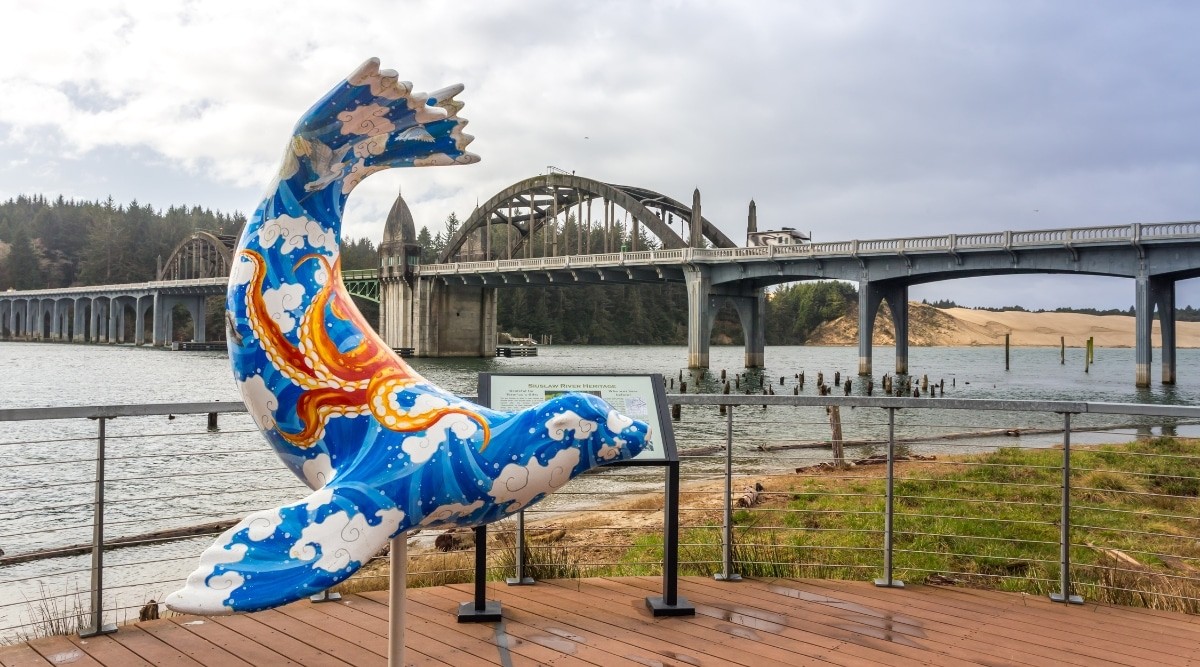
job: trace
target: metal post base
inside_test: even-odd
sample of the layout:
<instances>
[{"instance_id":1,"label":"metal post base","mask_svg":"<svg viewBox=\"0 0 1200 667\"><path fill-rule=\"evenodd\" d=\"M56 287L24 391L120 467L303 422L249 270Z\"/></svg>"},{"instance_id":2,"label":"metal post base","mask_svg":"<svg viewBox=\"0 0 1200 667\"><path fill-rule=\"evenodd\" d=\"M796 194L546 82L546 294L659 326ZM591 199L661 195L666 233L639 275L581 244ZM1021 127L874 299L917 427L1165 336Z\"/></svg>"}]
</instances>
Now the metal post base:
<instances>
[{"instance_id":1,"label":"metal post base","mask_svg":"<svg viewBox=\"0 0 1200 667\"><path fill-rule=\"evenodd\" d=\"M528 586L533 585L537 582L531 577L526 576L520 578L512 577L506 579L506 584L510 586Z\"/></svg>"},{"instance_id":2,"label":"metal post base","mask_svg":"<svg viewBox=\"0 0 1200 667\"><path fill-rule=\"evenodd\" d=\"M99 629L91 628L80 631L79 636L81 638L88 638L96 636L111 634L117 632L117 628L115 624L104 624Z\"/></svg>"},{"instance_id":3,"label":"metal post base","mask_svg":"<svg viewBox=\"0 0 1200 667\"><path fill-rule=\"evenodd\" d=\"M735 582L739 582L743 580L740 574L729 574L728 576L723 573L718 573L713 575L714 580L718 581Z\"/></svg>"},{"instance_id":4,"label":"metal post base","mask_svg":"<svg viewBox=\"0 0 1200 667\"><path fill-rule=\"evenodd\" d=\"M339 601L342 597L340 593L327 591L323 591L320 593L310 596L310 602L314 603L318 603L334 601Z\"/></svg>"},{"instance_id":5,"label":"metal post base","mask_svg":"<svg viewBox=\"0 0 1200 667\"><path fill-rule=\"evenodd\" d=\"M876 587L903 588L905 587L904 582L899 580L891 580L890 582L886 579L881 578L873 580Z\"/></svg>"},{"instance_id":6,"label":"metal post base","mask_svg":"<svg viewBox=\"0 0 1200 667\"><path fill-rule=\"evenodd\" d=\"M1078 595L1070 595L1064 600L1063 594L1057 593L1050 593L1049 598L1055 602L1064 602L1071 604L1081 605L1085 602L1082 597Z\"/></svg>"},{"instance_id":7,"label":"metal post base","mask_svg":"<svg viewBox=\"0 0 1200 667\"><path fill-rule=\"evenodd\" d=\"M457 618L458 623L478 623L497 622L502 619L502 610L500 601L494 601L488 600L485 604L483 609L477 609L475 602L468 602L460 603Z\"/></svg>"},{"instance_id":8,"label":"metal post base","mask_svg":"<svg viewBox=\"0 0 1200 667\"><path fill-rule=\"evenodd\" d=\"M650 596L645 599L647 606L655 617L694 616L696 613L695 607L689 604L686 599L681 596L677 597L676 605L667 605L662 596Z\"/></svg>"}]
</instances>

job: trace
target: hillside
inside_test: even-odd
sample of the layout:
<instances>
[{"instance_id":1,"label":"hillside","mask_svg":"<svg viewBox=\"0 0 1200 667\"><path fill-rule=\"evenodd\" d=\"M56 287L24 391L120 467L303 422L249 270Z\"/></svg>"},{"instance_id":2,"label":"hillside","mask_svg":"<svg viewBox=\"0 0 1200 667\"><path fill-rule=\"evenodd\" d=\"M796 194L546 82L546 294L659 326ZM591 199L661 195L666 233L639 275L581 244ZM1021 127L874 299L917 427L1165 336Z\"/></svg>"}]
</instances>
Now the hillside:
<instances>
[{"instance_id":1,"label":"hillside","mask_svg":"<svg viewBox=\"0 0 1200 667\"><path fill-rule=\"evenodd\" d=\"M1005 333L1011 333L1011 344L1015 346L1059 346L1060 336L1065 336L1067 346L1080 347L1090 335L1100 347L1132 347L1134 343L1134 317L1110 315L1104 316L1070 313L1008 311L998 312L960 308L939 309L925 304L910 302L909 342L915 346L964 346L1003 345ZM808 345L857 345L857 316L849 314L818 326L808 341ZM1177 346L1181 348L1200 348L1200 322L1177 322ZM889 311L883 306L877 319L873 339L876 345L894 344L894 332ZM1154 326L1154 343L1156 347L1161 343L1157 321Z\"/></svg>"}]
</instances>

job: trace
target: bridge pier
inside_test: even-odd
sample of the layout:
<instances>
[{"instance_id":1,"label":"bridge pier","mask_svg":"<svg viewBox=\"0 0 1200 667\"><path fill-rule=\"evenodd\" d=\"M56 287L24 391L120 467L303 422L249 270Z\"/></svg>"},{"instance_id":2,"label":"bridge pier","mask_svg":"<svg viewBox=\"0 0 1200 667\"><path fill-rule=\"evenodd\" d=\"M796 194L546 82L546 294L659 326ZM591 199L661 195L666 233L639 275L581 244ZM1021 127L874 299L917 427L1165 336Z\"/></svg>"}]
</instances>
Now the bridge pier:
<instances>
[{"instance_id":1,"label":"bridge pier","mask_svg":"<svg viewBox=\"0 0 1200 667\"><path fill-rule=\"evenodd\" d=\"M139 346L146 343L145 329L147 312L152 309L157 313L156 304L157 300L157 293L153 295L137 297L135 304L135 325L132 343ZM157 338L157 331L152 328L152 334Z\"/></svg>"},{"instance_id":2,"label":"bridge pier","mask_svg":"<svg viewBox=\"0 0 1200 667\"><path fill-rule=\"evenodd\" d=\"M494 357L497 340L496 311L497 307L496 288L467 285L448 285L435 278L418 281L417 301L412 308L414 315L410 331L416 342L414 354L424 357Z\"/></svg>"},{"instance_id":3,"label":"bridge pier","mask_svg":"<svg viewBox=\"0 0 1200 667\"><path fill-rule=\"evenodd\" d=\"M701 266L684 266L683 271L686 285L688 304L688 322L687 326L688 348L688 368L708 368L710 364L710 337L717 309L711 294L712 282L709 268Z\"/></svg>"},{"instance_id":4,"label":"bridge pier","mask_svg":"<svg viewBox=\"0 0 1200 667\"><path fill-rule=\"evenodd\" d=\"M743 331L745 344L745 368L763 368L765 364L765 314L766 300L762 288L750 290L746 295L729 297L737 310ZM712 310L714 318L716 309Z\"/></svg>"},{"instance_id":5,"label":"bridge pier","mask_svg":"<svg viewBox=\"0 0 1200 667\"><path fill-rule=\"evenodd\" d=\"M874 282L864 279L859 281L858 314L859 376L872 376L873 333L875 321L880 305L886 300L890 310L895 334L896 374L908 374L908 284Z\"/></svg>"},{"instance_id":6,"label":"bridge pier","mask_svg":"<svg viewBox=\"0 0 1200 667\"><path fill-rule=\"evenodd\" d=\"M1135 386L1143 388L1151 386L1151 368L1153 361L1153 324L1156 307L1160 324L1162 351L1162 384L1174 385L1176 381L1175 281L1171 279L1140 276L1135 280Z\"/></svg>"},{"instance_id":7,"label":"bridge pier","mask_svg":"<svg viewBox=\"0 0 1200 667\"><path fill-rule=\"evenodd\" d=\"M71 333L71 341L78 343L87 342L87 329L85 325L87 310L85 303L89 299L81 298L72 300L73 321Z\"/></svg>"}]
</instances>

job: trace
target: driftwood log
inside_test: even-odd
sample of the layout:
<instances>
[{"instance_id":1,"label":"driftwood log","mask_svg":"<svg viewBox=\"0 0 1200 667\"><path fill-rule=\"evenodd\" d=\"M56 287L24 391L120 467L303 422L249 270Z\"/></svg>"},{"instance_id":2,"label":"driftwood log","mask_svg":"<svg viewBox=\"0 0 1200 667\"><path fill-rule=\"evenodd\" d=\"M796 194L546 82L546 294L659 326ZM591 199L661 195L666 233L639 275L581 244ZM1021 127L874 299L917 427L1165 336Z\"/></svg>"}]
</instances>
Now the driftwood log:
<instances>
[{"instance_id":1,"label":"driftwood log","mask_svg":"<svg viewBox=\"0 0 1200 667\"><path fill-rule=\"evenodd\" d=\"M747 508L752 507L760 501L760 495L764 490L763 484L757 482L752 486L746 486L743 490L743 492L736 502L738 507Z\"/></svg>"}]
</instances>

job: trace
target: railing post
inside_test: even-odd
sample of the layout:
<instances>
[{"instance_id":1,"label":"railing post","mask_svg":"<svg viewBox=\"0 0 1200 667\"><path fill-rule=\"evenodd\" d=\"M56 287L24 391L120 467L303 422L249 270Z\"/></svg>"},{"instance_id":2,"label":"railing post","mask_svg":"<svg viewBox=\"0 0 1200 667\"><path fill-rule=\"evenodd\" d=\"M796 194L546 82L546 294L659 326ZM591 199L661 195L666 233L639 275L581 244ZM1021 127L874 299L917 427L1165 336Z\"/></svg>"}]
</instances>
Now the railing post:
<instances>
[{"instance_id":1,"label":"railing post","mask_svg":"<svg viewBox=\"0 0 1200 667\"><path fill-rule=\"evenodd\" d=\"M1071 431L1071 413L1063 413L1064 423L1063 456L1061 492L1060 545L1060 593L1053 593L1049 596L1052 601L1073 604L1083 604L1083 597L1071 594L1070 569L1070 439Z\"/></svg>"},{"instance_id":2,"label":"railing post","mask_svg":"<svg viewBox=\"0 0 1200 667\"><path fill-rule=\"evenodd\" d=\"M103 562L104 540L104 509L106 418L100 416L98 423L95 475L92 558L91 569L91 598L90 605L91 621L89 626L80 630L81 638L113 633L117 630L115 624L103 624Z\"/></svg>"},{"instance_id":3,"label":"railing post","mask_svg":"<svg viewBox=\"0 0 1200 667\"><path fill-rule=\"evenodd\" d=\"M884 541L884 577L873 582L879 587L885 587L904 588L903 582L893 579L894 489L895 426L895 412L897 408L888 407L888 438L886 468L886 483Z\"/></svg>"},{"instance_id":4,"label":"railing post","mask_svg":"<svg viewBox=\"0 0 1200 667\"><path fill-rule=\"evenodd\" d=\"M515 577L507 578L505 582L509 585L531 585L535 583L534 579L526 575L525 552L524 553L526 543L525 534L525 511L523 509L518 512L516 519L517 523L515 543Z\"/></svg>"},{"instance_id":5,"label":"railing post","mask_svg":"<svg viewBox=\"0 0 1200 667\"><path fill-rule=\"evenodd\" d=\"M732 482L733 406L726 406L726 426L724 504L722 547L722 556L723 568L722 572L714 575L715 580L732 582L741 581L742 577L733 572L733 543L732 492Z\"/></svg>"}]
</instances>

